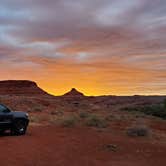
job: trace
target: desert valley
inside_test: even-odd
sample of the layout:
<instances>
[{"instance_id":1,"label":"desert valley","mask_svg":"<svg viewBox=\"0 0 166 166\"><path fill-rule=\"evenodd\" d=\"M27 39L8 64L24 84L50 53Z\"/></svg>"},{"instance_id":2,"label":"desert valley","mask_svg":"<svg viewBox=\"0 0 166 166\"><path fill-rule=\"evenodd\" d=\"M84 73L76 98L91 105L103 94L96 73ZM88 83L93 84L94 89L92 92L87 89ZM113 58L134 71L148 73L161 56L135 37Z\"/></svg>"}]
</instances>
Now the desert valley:
<instances>
[{"instance_id":1,"label":"desert valley","mask_svg":"<svg viewBox=\"0 0 166 166\"><path fill-rule=\"evenodd\" d=\"M166 166L166 34L166 0L0 0L0 166Z\"/></svg>"},{"instance_id":2,"label":"desert valley","mask_svg":"<svg viewBox=\"0 0 166 166\"><path fill-rule=\"evenodd\" d=\"M0 155L1 165L26 166L32 165L53 166L75 165L76 166L111 166L109 165L118 166L163 166L166 161L165 157L166 149L166 112L165 103L166 96L141 96L137 95L133 96L86 96L74 88L62 96L54 96L47 93L37 86L35 82L25 80L21 81L0 81L0 102L6 105L14 111L24 111L29 113L30 119L30 123L26 136L10 136L7 132L5 135L1 135L0 140L1 153Z\"/></svg>"}]
</instances>

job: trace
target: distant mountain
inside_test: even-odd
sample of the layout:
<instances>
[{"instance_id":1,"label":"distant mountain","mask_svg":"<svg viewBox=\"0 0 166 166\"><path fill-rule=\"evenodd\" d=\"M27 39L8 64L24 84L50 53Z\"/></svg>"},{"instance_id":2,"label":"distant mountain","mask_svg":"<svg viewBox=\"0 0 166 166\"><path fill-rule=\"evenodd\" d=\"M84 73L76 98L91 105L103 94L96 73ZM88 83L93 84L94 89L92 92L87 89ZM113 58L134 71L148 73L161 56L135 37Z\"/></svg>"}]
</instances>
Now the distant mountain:
<instances>
[{"instance_id":1,"label":"distant mountain","mask_svg":"<svg viewBox=\"0 0 166 166\"><path fill-rule=\"evenodd\" d=\"M7 80L3 81L0 81L0 95L47 95L47 92L46 92L39 87L37 85L35 82L27 80Z\"/></svg>"},{"instance_id":2,"label":"distant mountain","mask_svg":"<svg viewBox=\"0 0 166 166\"><path fill-rule=\"evenodd\" d=\"M68 92L63 95L65 97L83 97L85 95L77 90L78 89L72 88L71 91Z\"/></svg>"}]
</instances>

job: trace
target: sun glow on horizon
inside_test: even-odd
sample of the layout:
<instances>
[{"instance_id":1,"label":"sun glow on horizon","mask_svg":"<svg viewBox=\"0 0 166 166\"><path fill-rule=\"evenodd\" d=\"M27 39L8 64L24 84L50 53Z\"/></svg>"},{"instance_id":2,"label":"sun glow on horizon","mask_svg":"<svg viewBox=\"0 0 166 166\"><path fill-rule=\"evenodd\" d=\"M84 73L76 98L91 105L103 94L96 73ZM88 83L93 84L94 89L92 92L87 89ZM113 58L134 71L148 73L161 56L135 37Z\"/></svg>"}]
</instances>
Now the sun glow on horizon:
<instances>
[{"instance_id":1,"label":"sun glow on horizon","mask_svg":"<svg viewBox=\"0 0 166 166\"><path fill-rule=\"evenodd\" d=\"M146 96L149 95L166 95L166 91L163 91L163 93L156 93L152 91L149 91L148 93L143 90L138 92L139 91L131 92L126 91L120 87L110 89L109 91L105 90L102 91L101 89L97 89L96 87L96 89L92 87L93 88L73 87L75 86L71 87L65 87L64 89L63 85L61 89L60 87L58 88L50 88L49 86L47 87L42 87L42 83L41 85L41 87L39 83L39 87L48 93L55 96L59 96L63 95L68 92L73 88L77 89L78 91L82 93L86 96L101 96L110 95L121 96L125 96L142 95Z\"/></svg>"}]
</instances>

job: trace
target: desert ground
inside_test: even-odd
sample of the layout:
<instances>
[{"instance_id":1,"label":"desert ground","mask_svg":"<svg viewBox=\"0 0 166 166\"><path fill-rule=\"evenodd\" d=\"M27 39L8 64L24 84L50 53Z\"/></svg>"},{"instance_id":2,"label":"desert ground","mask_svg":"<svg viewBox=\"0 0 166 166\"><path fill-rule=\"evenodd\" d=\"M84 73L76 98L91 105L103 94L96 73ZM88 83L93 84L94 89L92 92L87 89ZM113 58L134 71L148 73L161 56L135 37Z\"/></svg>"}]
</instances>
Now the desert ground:
<instances>
[{"instance_id":1,"label":"desert ground","mask_svg":"<svg viewBox=\"0 0 166 166\"><path fill-rule=\"evenodd\" d=\"M8 132L0 136L0 165L3 166L157 166L165 166L166 160L166 125L164 107L164 102L165 96L111 96L89 97L85 96L81 93L74 89L62 96L52 96L39 89L36 84L28 83L12 83L9 82L5 91L4 82L0 91L1 92L0 98L0 102L6 105L14 111L24 111L29 113L30 123L26 135L22 136L11 136ZM20 91L20 87L25 90Z\"/></svg>"},{"instance_id":2,"label":"desert ground","mask_svg":"<svg viewBox=\"0 0 166 166\"><path fill-rule=\"evenodd\" d=\"M166 127L158 125L155 126L156 132L154 136L143 138L135 138L126 136L122 129L124 125L114 124L113 128L101 130L96 129L96 128L78 127L67 128L54 126L55 125L30 125L27 134L24 136L13 136L5 135L0 137L0 142L1 152L0 156L1 166L56 166L98 166L141 166L164 166L166 161L165 155L166 151L166 138L164 133L166 129Z\"/></svg>"}]
</instances>

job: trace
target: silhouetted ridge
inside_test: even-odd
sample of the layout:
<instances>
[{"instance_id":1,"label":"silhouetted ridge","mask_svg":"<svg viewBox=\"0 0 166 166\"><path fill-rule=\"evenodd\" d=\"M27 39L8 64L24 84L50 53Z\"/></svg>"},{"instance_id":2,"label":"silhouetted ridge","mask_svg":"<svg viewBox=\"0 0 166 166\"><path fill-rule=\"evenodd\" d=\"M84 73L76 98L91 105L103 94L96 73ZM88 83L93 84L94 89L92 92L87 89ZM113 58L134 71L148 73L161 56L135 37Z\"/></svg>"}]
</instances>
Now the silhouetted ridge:
<instances>
[{"instance_id":1,"label":"silhouetted ridge","mask_svg":"<svg viewBox=\"0 0 166 166\"><path fill-rule=\"evenodd\" d=\"M70 97L81 97L85 95L77 90L78 89L72 88L71 91L70 91L63 95L63 96Z\"/></svg>"},{"instance_id":2,"label":"silhouetted ridge","mask_svg":"<svg viewBox=\"0 0 166 166\"><path fill-rule=\"evenodd\" d=\"M38 87L36 83L32 81L26 80L7 80L3 81L0 81L0 95L41 95L48 94L45 91Z\"/></svg>"}]
</instances>

